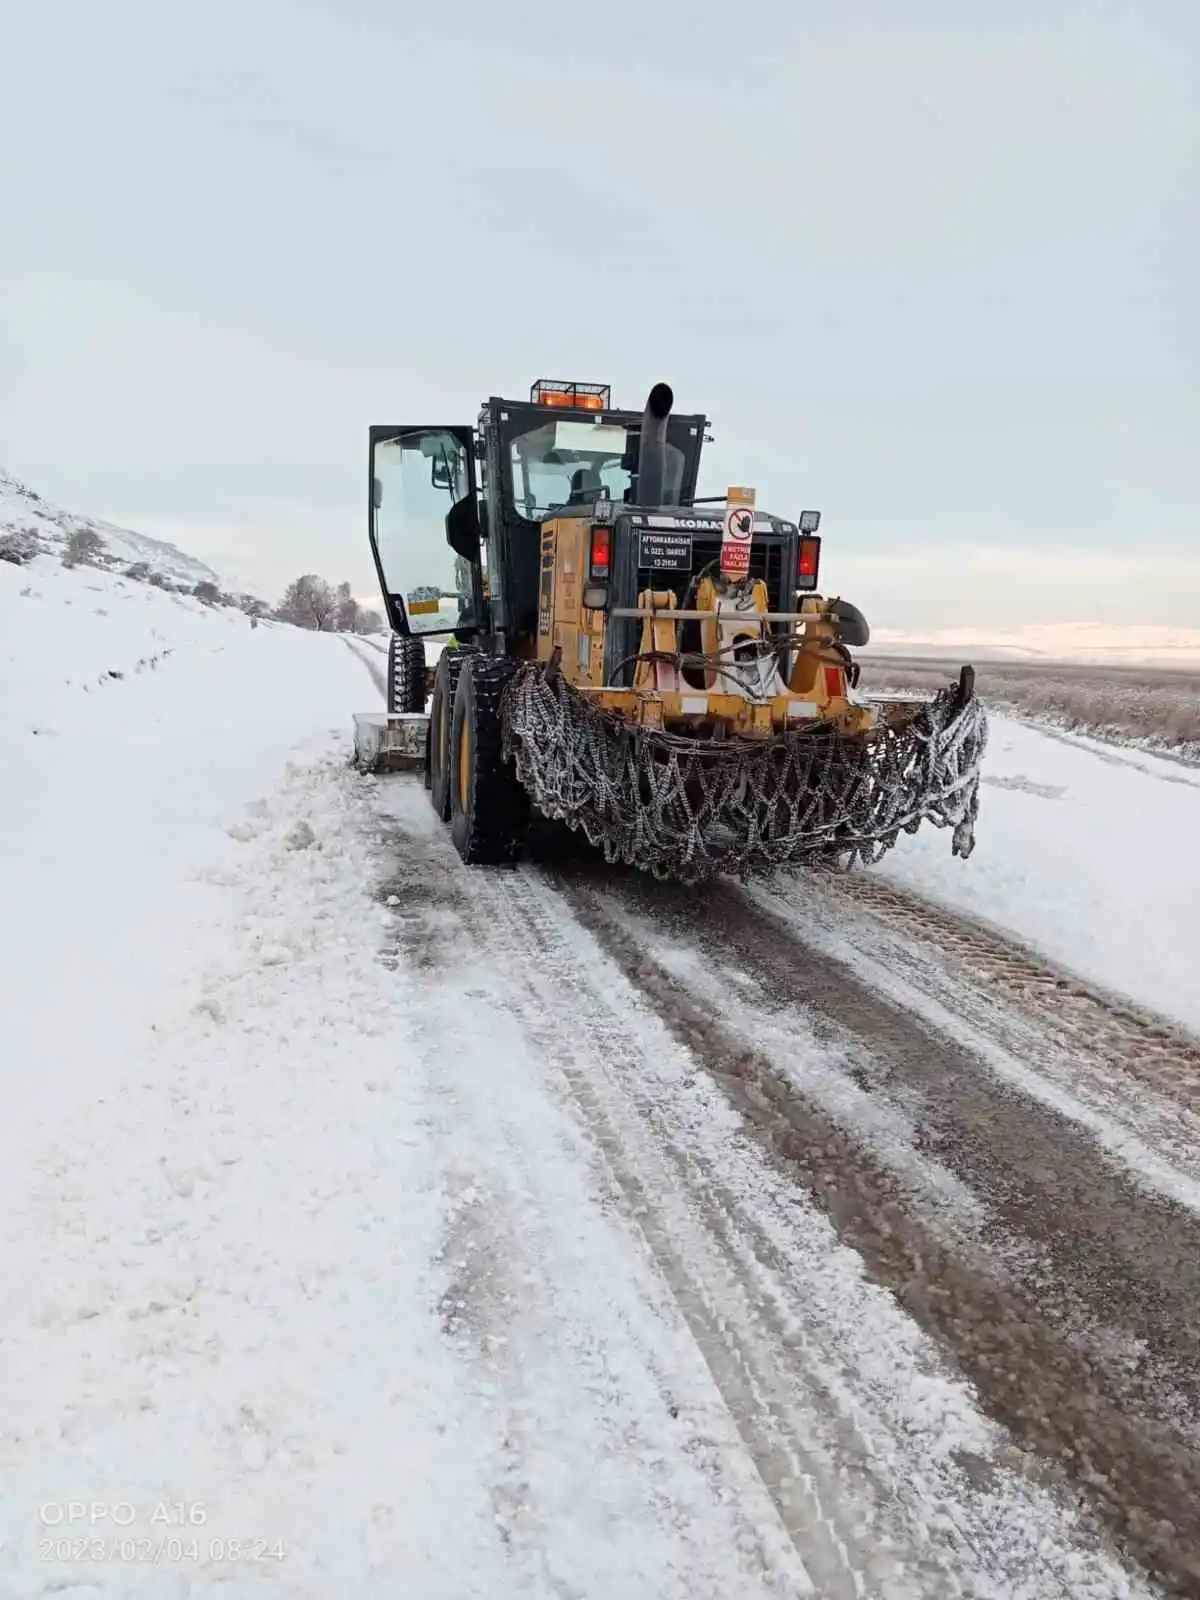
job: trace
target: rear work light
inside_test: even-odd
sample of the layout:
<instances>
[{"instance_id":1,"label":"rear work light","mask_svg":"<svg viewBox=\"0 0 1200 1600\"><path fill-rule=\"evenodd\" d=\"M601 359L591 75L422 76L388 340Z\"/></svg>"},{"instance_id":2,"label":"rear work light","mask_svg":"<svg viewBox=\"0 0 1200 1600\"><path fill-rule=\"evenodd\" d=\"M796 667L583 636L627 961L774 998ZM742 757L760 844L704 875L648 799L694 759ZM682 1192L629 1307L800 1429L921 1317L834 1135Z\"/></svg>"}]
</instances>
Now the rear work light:
<instances>
[{"instance_id":1,"label":"rear work light","mask_svg":"<svg viewBox=\"0 0 1200 1600\"><path fill-rule=\"evenodd\" d=\"M589 574L592 578L605 580L609 577L611 557L611 529L607 526L597 526L592 528L589 564Z\"/></svg>"},{"instance_id":2,"label":"rear work light","mask_svg":"<svg viewBox=\"0 0 1200 1600\"><path fill-rule=\"evenodd\" d=\"M536 405L580 409L596 412L611 408L611 386L586 383L565 382L556 380L539 380L531 388L531 403Z\"/></svg>"},{"instance_id":3,"label":"rear work light","mask_svg":"<svg viewBox=\"0 0 1200 1600\"><path fill-rule=\"evenodd\" d=\"M819 569L821 542L819 538L804 538L800 540L797 573L797 589L811 590L816 588Z\"/></svg>"}]
</instances>

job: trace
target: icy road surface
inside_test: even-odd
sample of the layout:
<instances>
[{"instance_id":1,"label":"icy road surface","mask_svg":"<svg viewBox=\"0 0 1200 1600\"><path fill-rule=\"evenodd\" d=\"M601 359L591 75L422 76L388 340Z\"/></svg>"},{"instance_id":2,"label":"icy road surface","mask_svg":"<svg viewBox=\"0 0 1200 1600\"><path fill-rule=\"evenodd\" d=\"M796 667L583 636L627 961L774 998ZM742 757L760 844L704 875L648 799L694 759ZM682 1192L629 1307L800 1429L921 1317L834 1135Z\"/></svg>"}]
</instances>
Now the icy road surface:
<instances>
[{"instance_id":1,"label":"icy road surface","mask_svg":"<svg viewBox=\"0 0 1200 1600\"><path fill-rule=\"evenodd\" d=\"M1079 987L1051 1032L1039 965L985 936L960 958L937 945L952 926L909 902L860 902L839 885L785 880L767 895L715 890L704 901L561 854L504 874L460 866L418 780L359 777L346 766L350 712L371 704L366 662L336 641L260 627L112 580L48 569L0 574L6 663L0 902L21 912L5 919L0 1350L0 1595L228 1595L677 1597L1125 1596L1197 1592L1197 1058L1192 1044Z\"/></svg>"}]
</instances>

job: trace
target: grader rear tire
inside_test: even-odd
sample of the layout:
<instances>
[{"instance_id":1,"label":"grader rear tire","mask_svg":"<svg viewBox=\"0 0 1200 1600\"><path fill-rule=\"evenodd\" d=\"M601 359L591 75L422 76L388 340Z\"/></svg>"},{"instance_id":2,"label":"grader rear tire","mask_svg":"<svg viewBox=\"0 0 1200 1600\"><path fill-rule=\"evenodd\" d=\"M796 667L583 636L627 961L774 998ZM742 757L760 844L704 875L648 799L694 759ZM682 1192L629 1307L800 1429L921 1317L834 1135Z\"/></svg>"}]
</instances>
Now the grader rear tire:
<instances>
[{"instance_id":1,"label":"grader rear tire","mask_svg":"<svg viewBox=\"0 0 1200 1600\"><path fill-rule=\"evenodd\" d=\"M444 822L450 822L450 770L451 728L457 685L464 662L474 651L448 646L443 650L435 670L428 737L427 785L434 810Z\"/></svg>"},{"instance_id":2,"label":"grader rear tire","mask_svg":"<svg viewBox=\"0 0 1200 1600\"><path fill-rule=\"evenodd\" d=\"M502 865L512 863L522 846L530 819L529 801L512 764L503 758L500 699L517 666L509 659L476 655L464 664L458 681L451 732L450 791L452 839L461 858L468 865Z\"/></svg>"}]
</instances>

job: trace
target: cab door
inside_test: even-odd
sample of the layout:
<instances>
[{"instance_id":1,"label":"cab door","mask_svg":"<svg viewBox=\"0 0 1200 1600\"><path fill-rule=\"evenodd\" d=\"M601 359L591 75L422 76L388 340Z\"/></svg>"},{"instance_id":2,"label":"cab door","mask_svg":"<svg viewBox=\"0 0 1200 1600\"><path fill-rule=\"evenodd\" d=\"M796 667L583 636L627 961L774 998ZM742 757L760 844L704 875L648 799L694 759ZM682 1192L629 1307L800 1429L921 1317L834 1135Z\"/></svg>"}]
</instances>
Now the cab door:
<instances>
[{"instance_id":1,"label":"cab door","mask_svg":"<svg viewBox=\"0 0 1200 1600\"><path fill-rule=\"evenodd\" d=\"M453 634L462 617L479 619L483 603L474 434L470 426L374 426L370 428L369 536L388 620L395 633L445 635Z\"/></svg>"}]
</instances>

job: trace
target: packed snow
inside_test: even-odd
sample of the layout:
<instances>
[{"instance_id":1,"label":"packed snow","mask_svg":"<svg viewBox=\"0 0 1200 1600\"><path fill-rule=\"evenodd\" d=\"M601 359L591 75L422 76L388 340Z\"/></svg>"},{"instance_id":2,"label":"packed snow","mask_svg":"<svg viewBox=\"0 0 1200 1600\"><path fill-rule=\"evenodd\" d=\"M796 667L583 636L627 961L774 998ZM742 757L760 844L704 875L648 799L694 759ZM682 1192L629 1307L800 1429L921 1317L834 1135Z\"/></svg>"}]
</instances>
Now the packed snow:
<instances>
[{"instance_id":1,"label":"packed snow","mask_svg":"<svg viewBox=\"0 0 1200 1600\"><path fill-rule=\"evenodd\" d=\"M1003 931L1079 975L1200 1032L1200 939L1195 922L1200 893L1200 771L1141 751L1114 747L992 714L974 852L965 862L951 855L947 834L930 829L902 838L875 871L898 886L907 887Z\"/></svg>"}]
</instances>

